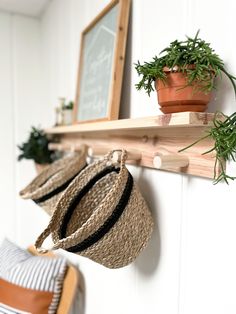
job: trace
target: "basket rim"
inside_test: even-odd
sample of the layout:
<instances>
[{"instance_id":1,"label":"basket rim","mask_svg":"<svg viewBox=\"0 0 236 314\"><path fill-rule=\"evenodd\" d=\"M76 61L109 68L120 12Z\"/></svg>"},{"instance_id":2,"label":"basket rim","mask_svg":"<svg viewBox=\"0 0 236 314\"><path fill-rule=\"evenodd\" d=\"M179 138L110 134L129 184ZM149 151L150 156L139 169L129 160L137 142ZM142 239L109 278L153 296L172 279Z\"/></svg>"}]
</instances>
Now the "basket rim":
<instances>
[{"instance_id":1,"label":"basket rim","mask_svg":"<svg viewBox=\"0 0 236 314\"><path fill-rule=\"evenodd\" d=\"M50 165L45 169L37 176L23 189L19 192L20 196L24 199L29 199L36 200L48 194L59 187L64 184L70 179L76 175L86 164L86 155L82 153L76 154L63 157Z\"/></svg>"},{"instance_id":2,"label":"basket rim","mask_svg":"<svg viewBox=\"0 0 236 314\"><path fill-rule=\"evenodd\" d=\"M104 206L112 193L114 193L114 188L122 179L126 181L129 173L128 169L126 167L120 168L119 172L116 178L113 183L113 187L106 195L101 202L97 205L95 209L86 221L82 224L78 230L66 237L60 239L61 224L68 209L65 210L64 205L65 205L64 201L65 193L70 193L74 186L76 187L77 180L81 178L86 177L87 173L91 173L91 167L93 171L92 179L97 174L96 167L99 166L102 168L98 171L100 172L109 167L106 160L103 160L96 162L96 165L92 164L85 168L77 177L70 185L67 189L61 196L57 203L54 215L57 215L57 219L58 223L55 228L52 232L52 236L54 243L58 242L63 243L68 242L68 239L75 238L78 240L77 235L82 233L91 222L96 217L97 213L101 211L103 206ZM84 188L80 186L80 189L76 191L76 195ZM115 167L119 167L119 164L115 163L112 165ZM110 207L114 208L115 203L111 204L110 202ZM102 220L101 225L104 224ZM87 184L88 182L91 180L87 180ZM69 221L67 224L68 225Z\"/></svg>"},{"instance_id":3,"label":"basket rim","mask_svg":"<svg viewBox=\"0 0 236 314\"><path fill-rule=\"evenodd\" d=\"M77 252L81 252L87 249L96 243L100 240L112 229L115 224L119 219L125 210L130 198L132 192L133 186L133 179L132 175L128 172L128 177L124 188L121 196L119 200L115 205L112 212L110 214L105 220L103 220L102 224L95 229L92 233L83 240L75 245L70 246L67 251L76 253ZM62 235L62 228L68 226L69 221L61 225L60 231L61 235L60 239L65 238L66 236L66 229ZM96 209L92 214L86 222L87 223L93 219L93 213L96 215L96 210L98 212L101 202ZM80 227L83 227L84 223L83 225Z\"/></svg>"}]
</instances>

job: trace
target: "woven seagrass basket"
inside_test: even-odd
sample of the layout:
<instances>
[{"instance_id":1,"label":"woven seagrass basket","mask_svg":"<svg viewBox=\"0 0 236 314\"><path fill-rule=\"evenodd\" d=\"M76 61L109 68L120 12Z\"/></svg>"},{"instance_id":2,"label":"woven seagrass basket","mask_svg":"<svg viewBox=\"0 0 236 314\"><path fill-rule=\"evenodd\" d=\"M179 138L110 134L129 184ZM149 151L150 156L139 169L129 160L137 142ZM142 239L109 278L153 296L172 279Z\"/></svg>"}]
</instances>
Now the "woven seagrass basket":
<instances>
[{"instance_id":1,"label":"woven seagrass basket","mask_svg":"<svg viewBox=\"0 0 236 314\"><path fill-rule=\"evenodd\" d=\"M125 165L126 151L121 151L120 161L114 162L112 158L113 152L105 156L103 160L97 161L88 166L78 175L64 192L58 202L52 218L48 226L37 239L35 245L38 250L45 251L41 247L45 239L51 234L53 239L54 244L51 249L57 249L61 248L74 253L84 256L109 268L119 268L127 265L133 261L146 246L153 230L153 220L146 203L132 177Z\"/></svg>"},{"instance_id":2,"label":"woven seagrass basket","mask_svg":"<svg viewBox=\"0 0 236 314\"><path fill-rule=\"evenodd\" d=\"M51 216L62 193L67 187L75 177L86 165L86 158L87 152L84 147L81 152L77 153L73 153L73 155L67 156L58 160L54 162L43 170L29 185L20 192L20 196L24 199L31 199L40 206Z\"/></svg>"}]
</instances>

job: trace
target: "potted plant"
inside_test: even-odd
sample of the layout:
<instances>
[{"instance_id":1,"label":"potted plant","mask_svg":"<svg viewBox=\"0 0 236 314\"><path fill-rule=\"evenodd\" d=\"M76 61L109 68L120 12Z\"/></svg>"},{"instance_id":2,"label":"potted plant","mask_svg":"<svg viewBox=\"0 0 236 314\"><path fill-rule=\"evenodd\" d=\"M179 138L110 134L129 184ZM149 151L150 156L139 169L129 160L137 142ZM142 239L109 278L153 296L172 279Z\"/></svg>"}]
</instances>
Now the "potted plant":
<instances>
[{"instance_id":1,"label":"potted plant","mask_svg":"<svg viewBox=\"0 0 236 314\"><path fill-rule=\"evenodd\" d=\"M74 103L71 101L67 102L69 103L64 103L62 107L62 124L64 125L68 125L72 124L73 120L73 111Z\"/></svg>"},{"instance_id":2,"label":"potted plant","mask_svg":"<svg viewBox=\"0 0 236 314\"><path fill-rule=\"evenodd\" d=\"M222 72L230 79L236 95L236 87L235 82L236 78L227 71L222 60L214 51L208 43L198 37L199 30L194 38L189 37L184 41L174 40L168 47L161 51L161 57L155 56L152 61L142 64L138 61L135 65L137 72L141 79L135 87L139 90L144 89L148 95L156 88L158 95L158 100L162 113L170 113L188 111L193 111L200 112L204 111L211 98L211 91L216 87L214 78L221 76Z\"/></svg>"},{"instance_id":3,"label":"potted plant","mask_svg":"<svg viewBox=\"0 0 236 314\"><path fill-rule=\"evenodd\" d=\"M26 159L30 159L34 160L36 166L36 170L39 172L46 166L54 161L56 158L54 151L50 150L49 151L48 145L50 141L47 137L45 133L40 129L32 126L29 136L28 140L20 145L18 145L18 147L21 152L18 157L19 161L25 158Z\"/></svg>"}]
</instances>

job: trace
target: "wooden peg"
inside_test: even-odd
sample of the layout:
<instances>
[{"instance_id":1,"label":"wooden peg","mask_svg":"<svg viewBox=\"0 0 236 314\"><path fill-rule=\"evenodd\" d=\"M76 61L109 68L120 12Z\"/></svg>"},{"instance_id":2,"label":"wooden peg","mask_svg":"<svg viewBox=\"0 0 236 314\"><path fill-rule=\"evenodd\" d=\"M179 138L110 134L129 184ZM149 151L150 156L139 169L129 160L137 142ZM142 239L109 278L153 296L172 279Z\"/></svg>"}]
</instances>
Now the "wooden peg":
<instances>
[{"instance_id":1,"label":"wooden peg","mask_svg":"<svg viewBox=\"0 0 236 314\"><path fill-rule=\"evenodd\" d=\"M109 151L109 149L105 147L101 147L97 146L98 147L89 147L88 150L88 155L92 157L92 156L94 157L95 156L99 156L107 154Z\"/></svg>"},{"instance_id":2,"label":"wooden peg","mask_svg":"<svg viewBox=\"0 0 236 314\"><path fill-rule=\"evenodd\" d=\"M115 149L113 148L108 149L107 147L101 147L97 146L99 147L90 147L88 150L88 151L89 156L95 156L104 155L108 153L109 151ZM127 150L128 157L127 155L127 160L132 160L137 161L141 159L142 158L142 154L139 151L135 150L129 150L128 152ZM120 157L120 153L118 150L117 152L115 151L113 156L115 160L117 160L118 161Z\"/></svg>"},{"instance_id":3,"label":"wooden peg","mask_svg":"<svg viewBox=\"0 0 236 314\"><path fill-rule=\"evenodd\" d=\"M82 150L82 146L80 145L75 144L75 145L67 143L49 143L48 147L50 150L65 151L77 152Z\"/></svg>"},{"instance_id":4,"label":"wooden peg","mask_svg":"<svg viewBox=\"0 0 236 314\"><path fill-rule=\"evenodd\" d=\"M143 155L139 152L141 151L133 150L128 150L127 153L127 160L130 160L137 161L141 160L142 156ZM117 150L117 152L114 152L114 158L115 160L119 160L120 158L120 154Z\"/></svg>"},{"instance_id":5,"label":"wooden peg","mask_svg":"<svg viewBox=\"0 0 236 314\"><path fill-rule=\"evenodd\" d=\"M48 145L48 149L51 150L63 151L63 145L59 143L49 143Z\"/></svg>"},{"instance_id":6,"label":"wooden peg","mask_svg":"<svg viewBox=\"0 0 236 314\"><path fill-rule=\"evenodd\" d=\"M189 165L189 161L188 157L180 155L181 154L171 154L169 155L156 155L153 160L153 164L155 168L159 169L174 168L172 167L179 168L186 167Z\"/></svg>"}]
</instances>

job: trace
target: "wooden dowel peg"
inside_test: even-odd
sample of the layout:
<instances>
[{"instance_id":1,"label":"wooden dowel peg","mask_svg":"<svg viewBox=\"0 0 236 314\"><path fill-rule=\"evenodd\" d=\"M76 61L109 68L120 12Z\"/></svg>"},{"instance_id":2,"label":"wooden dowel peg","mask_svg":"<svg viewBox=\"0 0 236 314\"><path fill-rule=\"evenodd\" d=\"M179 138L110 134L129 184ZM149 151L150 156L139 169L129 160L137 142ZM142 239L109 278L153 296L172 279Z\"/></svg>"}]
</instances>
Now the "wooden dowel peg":
<instances>
[{"instance_id":1,"label":"wooden dowel peg","mask_svg":"<svg viewBox=\"0 0 236 314\"><path fill-rule=\"evenodd\" d=\"M65 151L69 151L73 152L77 151L77 152L82 150L82 146L80 145L75 144L75 145L67 143L49 143L48 147L50 150Z\"/></svg>"},{"instance_id":2,"label":"wooden dowel peg","mask_svg":"<svg viewBox=\"0 0 236 314\"><path fill-rule=\"evenodd\" d=\"M99 147L90 147L88 150L89 157L90 156L98 156L107 154L109 151L114 149L115 148ZM131 150L127 151L127 160L132 160L137 161L141 159L142 158L142 154L138 151L136 150ZM120 151L115 151L113 156L115 161L116 160L118 161L120 157Z\"/></svg>"},{"instance_id":3,"label":"wooden dowel peg","mask_svg":"<svg viewBox=\"0 0 236 314\"><path fill-rule=\"evenodd\" d=\"M48 145L48 149L51 150L63 151L63 145L59 143L49 143Z\"/></svg>"},{"instance_id":4,"label":"wooden dowel peg","mask_svg":"<svg viewBox=\"0 0 236 314\"><path fill-rule=\"evenodd\" d=\"M101 147L97 146L98 147L89 147L88 150L88 155L92 157L93 155L93 157L96 156L101 156L107 154L109 151L109 149L105 147Z\"/></svg>"},{"instance_id":5,"label":"wooden dowel peg","mask_svg":"<svg viewBox=\"0 0 236 314\"><path fill-rule=\"evenodd\" d=\"M153 160L153 164L155 168L160 169L164 169L173 167L178 168L186 167L189 165L189 161L188 157L180 155L181 154L171 154L169 155L156 155Z\"/></svg>"},{"instance_id":6,"label":"wooden dowel peg","mask_svg":"<svg viewBox=\"0 0 236 314\"><path fill-rule=\"evenodd\" d=\"M141 160L142 156L143 155L139 152L141 151L132 150L128 150L127 153L127 160L130 160L137 161ZM113 154L115 160L119 160L120 158L120 152L116 151L118 152L114 152L114 156Z\"/></svg>"}]
</instances>

